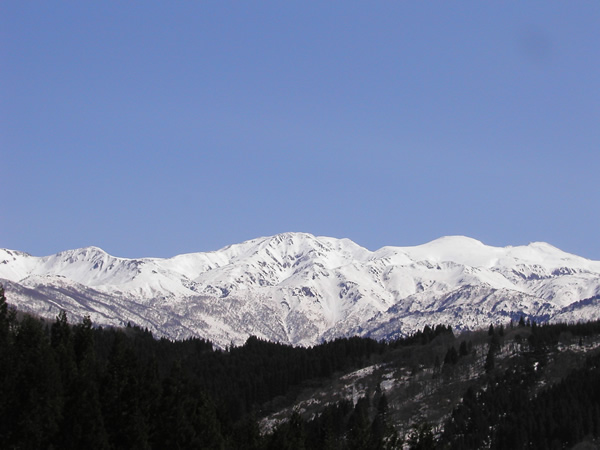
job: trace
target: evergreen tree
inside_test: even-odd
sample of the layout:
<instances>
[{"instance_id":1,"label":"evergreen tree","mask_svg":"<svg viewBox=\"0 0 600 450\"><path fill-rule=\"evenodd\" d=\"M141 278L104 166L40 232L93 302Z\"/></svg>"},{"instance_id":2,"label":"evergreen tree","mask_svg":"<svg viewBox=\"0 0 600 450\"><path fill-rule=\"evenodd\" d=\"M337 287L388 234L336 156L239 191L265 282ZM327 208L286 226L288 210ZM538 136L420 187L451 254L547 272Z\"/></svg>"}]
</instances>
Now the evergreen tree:
<instances>
[{"instance_id":1,"label":"evergreen tree","mask_svg":"<svg viewBox=\"0 0 600 450\"><path fill-rule=\"evenodd\" d=\"M444 361L444 365L454 365L458 362L459 356L454 346L453 346L448 349L448 350L445 356Z\"/></svg>"},{"instance_id":2,"label":"evergreen tree","mask_svg":"<svg viewBox=\"0 0 600 450\"><path fill-rule=\"evenodd\" d=\"M68 322L66 312L61 310L51 327L50 344L54 352L60 370L62 385L66 392L71 391L73 380L76 374L76 369L72 336L71 327Z\"/></svg>"},{"instance_id":3,"label":"evergreen tree","mask_svg":"<svg viewBox=\"0 0 600 450\"><path fill-rule=\"evenodd\" d=\"M262 447L262 439L259 426L254 415L250 414L236 424L233 430L232 447L241 450L260 450Z\"/></svg>"},{"instance_id":4,"label":"evergreen tree","mask_svg":"<svg viewBox=\"0 0 600 450\"><path fill-rule=\"evenodd\" d=\"M100 395L100 370L94 346L94 332L90 318L86 315L81 323L74 326L72 331L73 359L74 373L65 405L64 418L61 429L60 448L90 448L105 449L110 447L102 413ZM60 329L65 318L59 315L57 328ZM67 333L59 333L64 337Z\"/></svg>"},{"instance_id":5,"label":"evergreen tree","mask_svg":"<svg viewBox=\"0 0 600 450\"><path fill-rule=\"evenodd\" d=\"M494 349L490 344L484 365L484 368L487 374L494 370L495 366L495 351Z\"/></svg>"},{"instance_id":6,"label":"evergreen tree","mask_svg":"<svg viewBox=\"0 0 600 450\"><path fill-rule=\"evenodd\" d=\"M5 344L8 338L9 330L9 310L5 295L4 288L2 284L0 284L0 345Z\"/></svg>"},{"instance_id":7,"label":"evergreen tree","mask_svg":"<svg viewBox=\"0 0 600 450\"><path fill-rule=\"evenodd\" d=\"M12 433L13 407L16 378L16 374L14 370L16 353L15 355L11 330L14 319L14 310L10 310L7 303L2 284L0 284L0 448L8 448L9 437Z\"/></svg>"},{"instance_id":8,"label":"evergreen tree","mask_svg":"<svg viewBox=\"0 0 600 450\"><path fill-rule=\"evenodd\" d=\"M290 419L279 426L275 431L271 437L268 444L268 450L303 450L307 447L305 446L306 438L305 422L297 411L294 411Z\"/></svg>"},{"instance_id":9,"label":"evergreen tree","mask_svg":"<svg viewBox=\"0 0 600 450\"><path fill-rule=\"evenodd\" d=\"M388 401L385 393L382 393L378 401L377 408L377 412L371 426L371 436L369 448L374 449L390 449L401 448L401 443L397 433L393 426L388 423Z\"/></svg>"},{"instance_id":10,"label":"evergreen tree","mask_svg":"<svg viewBox=\"0 0 600 450\"><path fill-rule=\"evenodd\" d=\"M12 431L8 440L8 448L14 447L29 448L46 448L50 446L58 431L62 409L62 388L60 380L60 373L51 351L47 336L41 322L26 315L19 325L15 340L15 350L16 354L15 365L11 368L15 373L15 383L12 398L8 400L9 413L6 418Z\"/></svg>"},{"instance_id":11,"label":"evergreen tree","mask_svg":"<svg viewBox=\"0 0 600 450\"><path fill-rule=\"evenodd\" d=\"M371 425L368 414L369 405L369 401L367 397L361 397L357 402L350 420L349 427L350 429L348 435L348 445L350 449L362 449L369 448L369 443L371 440Z\"/></svg>"},{"instance_id":12,"label":"evergreen tree","mask_svg":"<svg viewBox=\"0 0 600 450\"><path fill-rule=\"evenodd\" d=\"M147 420L148 409L144 408L145 400L142 386L144 378L134 353L127 345L123 333L117 333L108 362L105 375L102 384L101 395L103 406L103 415L109 435L109 439L113 446L123 448L133 448L142 449L149 448L148 436L149 432Z\"/></svg>"},{"instance_id":13,"label":"evergreen tree","mask_svg":"<svg viewBox=\"0 0 600 450\"><path fill-rule=\"evenodd\" d=\"M190 380L185 376L180 362L176 362L172 367L170 375L164 380L161 399L159 405L160 416L155 418L153 425L152 446L156 448L205 448L216 449L223 448L225 443L221 431L215 406L206 395L193 389Z\"/></svg>"},{"instance_id":14,"label":"evergreen tree","mask_svg":"<svg viewBox=\"0 0 600 450\"><path fill-rule=\"evenodd\" d=\"M410 450L431 450L435 448L435 437L434 437L431 425L425 422L421 422L413 426L411 433L409 435L407 442Z\"/></svg>"}]
</instances>

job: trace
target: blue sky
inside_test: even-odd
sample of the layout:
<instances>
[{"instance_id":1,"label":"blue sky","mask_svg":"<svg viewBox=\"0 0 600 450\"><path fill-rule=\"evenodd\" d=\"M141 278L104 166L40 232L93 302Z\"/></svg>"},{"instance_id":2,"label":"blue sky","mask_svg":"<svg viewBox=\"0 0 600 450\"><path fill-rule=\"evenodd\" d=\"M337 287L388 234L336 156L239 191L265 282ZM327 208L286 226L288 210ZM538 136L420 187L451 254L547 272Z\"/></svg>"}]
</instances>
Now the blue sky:
<instances>
[{"instance_id":1,"label":"blue sky","mask_svg":"<svg viewBox=\"0 0 600 450\"><path fill-rule=\"evenodd\" d=\"M0 4L0 160L2 171L0 246L40 256L92 244L120 257L171 256L181 253L213 250L245 240L292 230L349 239L373 250L385 245L417 245L445 235L466 235L499 247L544 240L566 251L600 260L600 208L600 3L596 1L326 2L321 1L201 2L67 2L5 1Z\"/></svg>"}]
</instances>

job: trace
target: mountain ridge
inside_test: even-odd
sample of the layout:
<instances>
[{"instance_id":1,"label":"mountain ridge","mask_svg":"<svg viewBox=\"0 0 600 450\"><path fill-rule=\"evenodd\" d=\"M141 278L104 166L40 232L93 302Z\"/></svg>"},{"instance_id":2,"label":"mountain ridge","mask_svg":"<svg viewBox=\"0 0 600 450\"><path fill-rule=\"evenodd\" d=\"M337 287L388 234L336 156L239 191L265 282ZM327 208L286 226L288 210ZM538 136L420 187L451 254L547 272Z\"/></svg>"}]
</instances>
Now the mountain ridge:
<instances>
[{"instance_id":1,"label":"mountain ridge","mask_svg":"<svg viewBox=\"0 0 600 450\"><path fill-rule=\"evenodd\" d=\"M355 334L384 339L412 333L426 324L445 323L462 330L517 318L522 315L539 320L555 320L600 317L594 302L581 302L600 294L600 262L569 254L547 243L537 242L524 246L493 247L466 236L446 236L418 246L404 247L385 246L372 252L350 240L293 232L257 238L209 252L186 253L168 258L119 258L93 246L69 250L42 257L35 257L19 251L0 249L0 280L7 288L9 301L25 310L52 317L64 308L76 321L88 313L100 325L121 325L130 321L163 336L181 338L194 335L210 339L220 346L243 343L251 334L269 340L301 345L312 345L326 339Z\"/></svg>"}]
</instances>

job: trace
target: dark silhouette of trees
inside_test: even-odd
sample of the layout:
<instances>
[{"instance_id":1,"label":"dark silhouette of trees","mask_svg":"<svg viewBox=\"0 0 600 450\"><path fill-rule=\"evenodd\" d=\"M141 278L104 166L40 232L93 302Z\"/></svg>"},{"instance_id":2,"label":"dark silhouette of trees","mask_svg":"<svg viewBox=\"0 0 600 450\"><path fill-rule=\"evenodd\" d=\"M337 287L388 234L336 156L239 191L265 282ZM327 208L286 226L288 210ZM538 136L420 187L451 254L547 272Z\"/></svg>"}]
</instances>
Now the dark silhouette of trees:
<instances>
[{"instance_id":1,"label":"dark silhouette of trees","mask_svg":"<svg viewBox=\"0 0 600 450\"><path fill-rule=\"evenodd\" d=\"M363 367L370 363L372 357L387 350L389 345L365 338L341 338L310 348L297 348L250 337L243 346L220 350L204 339L192 338L176 342L165 339L154 339L151 333L132 324L123 329L95 328L88 316L77 324L69 324L66 313L62 310L52 323L25 315L19 320L7 305L4 290L0 287L0 448L49 448L240 448L263 447L266 441L258 431L254 414L275 398L288 395L305 381ZM303 421L296 415L284 434L288 442L300 443L307 439ZM340 424L332 420L331 439L337 441ZM369 412L366 428L369 434L374 416Z\"/></svg>"},{"instance_id":2,"label":"dark silhouette of trees","mask_svg":"<svg viewBox=\"0 0 600 450\"><path fill-rule=\"evenodd\" d=\"M132 324L122 329L94 327L89 317L71 325L62 310L53 322L19 314L9 307L0 284L0 448L112 449L117 448L295 449L375 449L400 448L402 441L389 421L389 400L380 386L354 403L344 400L325 406L311 417L304 417L297 411L268 435L260 435L256 418L268 412L283 397L291 403L303 385L400 355L409 368L412 361L428 361L429 367L448 367L447 378L478 357L471 342L463 339L457 347L452 329L444 325L428 326L410 336L387 343L357 337L336 339L310 348L293 347L250 337L244 345L220 350L204 339L192 338L177 342L154 338L151 333ZM569 342L584 344L600 334L600 321L572 324L542 324L522 319L515 328L492 327L478 335L489 343L485 367L487 373L467 389L460 404L455 408L438 436L425 422L417 422L405 441L409 448L465 449L470 448L569 448L589 436L600 437L600 355L590 356L583 367L563 371L555 383L542 386L540 380L551 349ZM505 340L518 337L523 345L510 362L499 356Z\"/></svg>"},{"instance_id":3,"label":"dark silhouette of trees","mask_svg":"<svg viewBox=\"0 0 600 450\"><path fill-rule=\"evenodd\" d=\"M600 331L600 321L586 323L542 325L530 322L531 333L529 337L530 351L523 354L502 373L494 372L483 387L479 389L469 388L465 394L461 404L455 408L450 419L444 425L444 431L436 445L441 448L456 449L476 449L486 447L497 449L536 448L569 448L581 441L587 436L600 436L600 355L589 356L584 367L572 371L561 381L538 392L535 388L539 381L547 356L546 352L549 347L556 344L561 333L569 332L573 335L589 336ZM486 370L491 358L493 362L495 345L491 341L486 362Z\"/></svg>"}]
</instances>

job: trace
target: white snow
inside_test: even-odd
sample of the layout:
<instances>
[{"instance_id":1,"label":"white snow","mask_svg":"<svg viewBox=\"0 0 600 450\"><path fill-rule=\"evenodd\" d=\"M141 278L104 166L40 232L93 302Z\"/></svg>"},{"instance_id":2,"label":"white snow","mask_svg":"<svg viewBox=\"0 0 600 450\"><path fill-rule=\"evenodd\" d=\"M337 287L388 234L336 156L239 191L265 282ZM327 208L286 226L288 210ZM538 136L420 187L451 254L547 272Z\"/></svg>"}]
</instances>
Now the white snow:
<instances>
[{"instance_id":1,"label":"white snow","mask_svg":"<svg viewBox=\"0 0 600 450\"><path fill-rule=\"evenodd\" d=\"M559 317L577 319L580 309L590 315L590 305L577 306L576 302L600 294L600 263L566 253L548 244L538 242L518 247L493 247L464 236L444 237L420 246L406 247L385 247L372 252L349 240L315 236L305 233L284 233L279 235L254 239L213 252L185 254L166 259L156 258L127 259L112 256L96 247L69 250L41 258L0 248L0 278L19 294L7 293L9 300L40 314L56 315L58 305L71 311L75 317L92 312L107 323L132 321L157 333L173 337L194 334L213 339L220 346L243 343L251 333L271 340L307 345L349 333L366 334L382 338L410 332L427 324L446 323L461 329L508 321L509 317L523 314L546 318Z\"/></svg>"}]
</instances>

